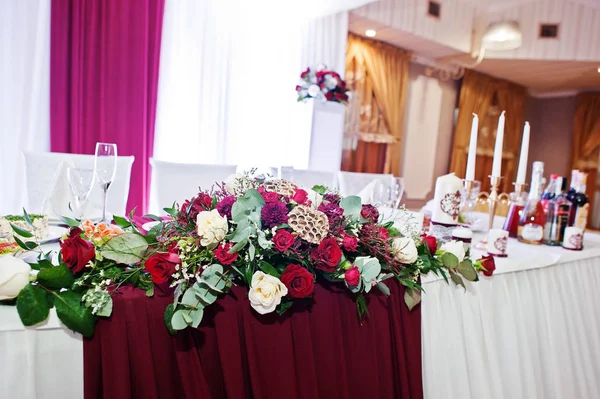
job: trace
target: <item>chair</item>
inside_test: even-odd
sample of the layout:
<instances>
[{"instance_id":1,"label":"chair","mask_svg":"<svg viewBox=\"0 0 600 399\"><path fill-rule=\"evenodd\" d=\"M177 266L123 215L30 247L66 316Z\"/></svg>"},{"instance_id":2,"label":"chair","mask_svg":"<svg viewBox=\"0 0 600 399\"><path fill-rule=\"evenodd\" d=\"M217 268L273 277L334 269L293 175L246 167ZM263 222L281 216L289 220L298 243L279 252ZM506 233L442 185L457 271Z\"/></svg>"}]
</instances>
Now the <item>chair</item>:
<instances>
[{"instance_id":1,"label":"chair","mask_svg":"<svg viewBox=\"0 0 600 399\"><path fill-rule=\"evenodd\" d=\"M162 209L172 206L175 201L181 204L184 200L188 199L196 195L200 189L205 190L216 188L215 183L222 183L229 176L236 172L236 166L225 165L190 164L161 161L154 159L150 159L150 163L152 170L149 211L154 214L159 215L166 213Z\"/></svg>"},{"instance_id":2,"label":"chair","mask_svg":"<svg viewBox=\"0 0 600 399\"><path fill-rule=\"evenodd\" d=\"M71 164L78 168L94 169L94 155L74 154L50 152L35 152L25 151L24 155L26 168L26 180L28 197L26 209L30 212L39 213L43 211L44 203L55 183L55 175L62 163ZM109 188L107 199L107 213L115 215L124 215L126 211L126 206L129 193L131 170L135 158L131 156L118 156L117 161L117 168L114 181ZM101 216L102 204L102 188L96 183L90 194L84 217L95 218ZM61 210L68 209L68 204L62 204ZM68 184L62 184L62 190L68 189ZM64 194L66 198L71 198L70 192Z\"/></svg>"},{"instance_id":3,"label":"chair","mask_svg":"<svg viewBox=\"0 0 600 399\"><path fill-rule=\"evenodd\" d=\"M340 171L338 174L338 184L340 192L343 196L357 195L366 197L370 196L364 190L368 191L370 184L373 189L376 182L380 182L388 186L392 185L393 174L383 174L361 173Z\"/></svg>"},{"instance_id":4,"label":"chair","mask_svg":"<svg viewBox=\"0 0 600 399\"><path fill-rule=\"evenodd\" d=\"M300 187L309 189L316 185L324 185L331 188L336 188L335 176L334 172L310 170L295 169L292 167L280 167L280 177L293 182Z\"/></svg>"}]
</instances>

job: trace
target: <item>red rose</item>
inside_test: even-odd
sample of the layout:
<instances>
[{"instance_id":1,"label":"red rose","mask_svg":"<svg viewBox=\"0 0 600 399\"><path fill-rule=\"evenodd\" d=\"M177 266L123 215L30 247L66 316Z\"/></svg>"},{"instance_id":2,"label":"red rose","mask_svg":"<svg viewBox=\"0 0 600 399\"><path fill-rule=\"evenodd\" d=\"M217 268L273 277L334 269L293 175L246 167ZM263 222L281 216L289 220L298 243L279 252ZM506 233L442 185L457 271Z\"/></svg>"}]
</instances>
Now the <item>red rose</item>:
<instances>
[{"instance_id":1,"label":"red rose","mask_svg":"<svg viewBox=\"0 0 600 399\"><path fill-rule=\"evenodd\" d=\"M379 212L375 206L368 204L364 204L366 205L362 205L361 214L362 217L367 220L373 223L377 223L379 216Z\"/></svg>"},{"instance_id":2,"label":"red rose","mask_svg":"<svg viewBox=\"0 0 600 399\"><path fill-rule=\"evenodd\" d=\"M325 96L326 100L330 101L334 99L334 95L333 92L330 91L325 94Z\"/></svg>"},{"instance_id":3,"label":"red rose","mask_svg":"<svg viewBox=\"0 0 600 399\"><path fill-rule=\"evenodd\" d=\"M290 264L286 268L281 276L280 280L288 289L288 296L295 298L304 298L312 294L314 287L314 275L300 265Z\"/></svg>"},{"instance_id":4,"label":"red rose","mask_svg":"<svg viewBox=\"0 0 600 399\"><path fill-rule=\"evenodd\" d=\"M485 276L492 276L494 271L495 271L495 262L493 257L491 256L485 256L480 259L480 261L485 270L482 271Z\"/></svg>"},{"instance_id":5,"label":"red rose","mask_svg":"<svg viewBox=\"0 0 600 399\"><path fill-rule=\"evenodd\" d=\"M278 229L274 235L272 240L276 249L280 252L284 252L290 248L294 244L295 240L294 236L288 231L284 229Z\"/></svg>"},{"instance_id":6,"label":"red rose","mask_svg":"<svg viewBox=\"0 0 600 399\"><path fill-rule=\"evenodd\" d=\"M310 257L316 268L329 273L333 272L337 268L342 256L342 252L337 243L335 238L327 238L322 240L318 247L311 252Z\"/></svg>"},{"instance_id":7,"label":"red rose","mask_svg":"<svg viewBox=\"0 0 600 399\"><path fill-rule=\"evenodd\" d=\"M146 270L151 274L153 282L157 284L165 283L170 279L172 274L176 272L175 265L181 264L181 260L177 254L173 253L156 253L146 260L145 265Z\"/></svg>"},{"instance_id":8,"label":"red rose","mask_svg":"<svg viewBox=\"0 0 600 399\"><path fill-rule=\"evenodd\" d=\"M271 203L279 201L279 194L278 194L275 192L263 192L261 194L266 204L267 203Z\"/></svg>"},{"instance_id":9,"label":"red rose","mask_svg":"<svg viewBox=\"0 0 600 399\"><path fill-rule=\"evenodd\" d=\"M438 244L436 239L434 236L424 235L423 236L423 243L427 245L429 249L430 254L433 255L436 253Z\"/></svg>"},{"instance_id":10,"label":"red rose","mask_svg":"<svg viewBox=\"0 0 600 399\"><path fill-rule=\"evenodd\" d=\"M390 238L389 235L389 233L387 229L383 227L380 227L379 230L379 236L381 240L386 241Z\"/></svg>"},{"instance_id":11,"label":"red rose","mask_svg":"<svg viewBox=\"0 0 600 399\"><path fill-rule=\"evenodd\" d=\"M308 200L308 194L305 190L298 188L296 188L294 194L291 199L297 203L300 204L305 205L307 200Z\"/></svg>"},{"instance_id":12,"label":"red rose","mask_svg":"<svg viewBox=\"0 0 600 399\"><path fill-rule=\"evenodd\" d=\"M230 254L229 252L233 246L232 242L224 244L222 243L213 251L218 261L223 265L229 265L236 260L238 256L237 252Z\"/></svg>"},{"instance_id":13,"label":"red rose","mask_svg":"<svg viewBox=\"0 0 600 399\"><path fill-rule=\"evenodd\" d=\"M342 245L343 249L349 252L355 252L357 248L358 242L358 238L347 234L344 234Z\"/></svg>"},{"instance_id":14,"label":"red rose","mask_svg":"<svg viewBox=\"0 0 600 399\"><path fill-rule=\"evenodd\" d=\"M358 268L359 267L353 266L345 272L344 277L348 285L355 286L355 287L359 285L360 281L360 272Z\"/></svg>"},{"instance_id":15,"label":"red rose","mask_svg":"<svg viewBox=\"0 0 600 399\"><path fill-rule=\"evenodd\" d=\"M82 230L79 228L75 228L70 231L69 237L60 243L61 249L62 259L66 266L71 269L72 273L76 275L83 271L84 268L87 263L95 258L95 251L94 246L92 243L81 238Z\"/></svg>"}]
</instances>

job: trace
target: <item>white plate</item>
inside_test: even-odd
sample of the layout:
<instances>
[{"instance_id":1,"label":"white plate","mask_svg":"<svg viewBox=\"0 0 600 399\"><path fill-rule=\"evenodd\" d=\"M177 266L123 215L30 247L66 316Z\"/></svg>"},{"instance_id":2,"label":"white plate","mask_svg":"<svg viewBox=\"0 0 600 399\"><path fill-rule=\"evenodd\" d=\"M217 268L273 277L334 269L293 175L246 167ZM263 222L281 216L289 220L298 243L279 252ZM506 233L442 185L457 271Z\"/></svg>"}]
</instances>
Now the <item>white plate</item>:
<instances>
[{"instance_id":1,"label":"white plate","mask_svg":"<svg viewBox=\"0 0 600 399\"><path fill-rule=\"evenodd\" d=\"M44 239L38 243L43 244L56 241L58 240L64 235L68 232L68 229L64 227L59 226L49 225L48 228L48 236Z\"/></svg>"}]
</instances>

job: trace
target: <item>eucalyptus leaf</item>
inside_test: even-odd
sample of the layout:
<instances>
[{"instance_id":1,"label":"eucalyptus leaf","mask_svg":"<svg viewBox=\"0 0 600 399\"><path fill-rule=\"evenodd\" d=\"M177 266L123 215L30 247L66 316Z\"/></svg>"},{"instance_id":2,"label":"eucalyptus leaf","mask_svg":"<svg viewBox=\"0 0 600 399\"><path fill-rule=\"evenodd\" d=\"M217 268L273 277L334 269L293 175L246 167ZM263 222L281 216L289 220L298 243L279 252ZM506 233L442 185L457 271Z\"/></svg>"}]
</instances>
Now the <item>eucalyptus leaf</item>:
<instances>
[{"instance_id":1,"label":"eucalyptus leaf","mask_svg":"<svg viewBox=\"0 0 600 399\"><path fill-rule=\"evenodd\" d=\"M106 243L101 252L103 257L114 261L118 263L130 265L140 262L148 247L147 243L143 236L132 233L125 233L112 238Z\"/></svg>"},{"instance_id":2,"label":"eucalyptus leaf","mask_svg":"<svg viewBox=\"0 0 600 399\"><path fill-rule=\"evenodd\" d=\"M344 211L344 216L348 217L353 221L359 221L361 217L362 204L361 203L361 198L357 196L349 196L344 198L340 202L340 206Z\"/></svg>"},{"instance_id":3,"label":"eucalyptus leaf","mask_svg":"<svg viewBox=\"0 0 600 399\"><path fill-rule=\"evenodd\" d=\"M451 280L457 285L461 285L466 292L466 287L461 277L456 273L452 271L450 272Z\"/></svg>"},{"instance_id":4,"label":"eucalyptus leaf","mask_svg":"<svg viewBox=\"0 0 600 399\"><path fill-rule=\"evenodd\" d=\"M477 281L478 278L477 273L471 262L471 261L466 259L459 263L458 267L457 268L458 272L466 279L469 281Z\"/></svg>"},{"instance_id":5,"label":"eucalyptus leaf","mask_svg":"<svg viewBox=\"0 0 600 399\"><path fill-rule=\"evenodd\" d=\"M247 243L248 243L248 239L246 238L241 241L236 243L228 252L230 253L234 253L239 251L243 248L244 248Z\"/></svg>"},{"instance_id":6,"label":"eucalyptus leaf","mask_svg":"<svg viewBox=\"0 0 600 399\"><path fill-rule=\"evenodd\" d=\"M259 246L264 249L269 249L272 247L272 243L266 239L265 234L263 230L259 230L257 233L258 241Z\"/></svg>"},{"instance_id":7,"label":"eucalyptus leaf","mask_svg":"<svg viewBox=\"0 0 600 399\"><path fill-rule=\"evenodd\" d=\"M187 306L191 307L195 307L198 303L197 292L194 288L194 286L188 288L184 293L181 300L181 304Z\"/></svg>"},{"instance_id":8,"label":"eucalyptus leaf","mask_svg":"<svg viewBox=\"0 0 600 399\"><path fill-rule=\"evenodd\" d=\"M453 269L457 267L459 262L458 263L458 258L453 254L449 252L444 252L441 258L443 265L451 269Z\"/></svg>"},{"instance_id":9,"label":"eucalyptus leaf","mask_svg":"<svg viewBox=\"0 0 600 399\"><path fill-rule=\"evenodd\" d=\"M17 298L17 311L24 326L31 326L41 322L48 318L50 307L51 307L47 292L40 287L28 283L20 292Z\"/></svg>"},{"instance_id":10,"label":"eucalyptus leaf","mask_svg":"<svg viewBox=\"0 0 600 399\"><path fill-rule=\"evenodd\" d=\"M188 324L184 318L184 311L180 309L174 312L171 319L171 325L174 330L182 330L188 327L189 324ZM191 323L191 318L190 320L190 325Z\"/></svg>"},{"instance_id":11,"label":"eucalyptus leaf","mask_svg":"<svg viewBox=\"0 0 600 399\"><path fill-rule=\"evenodd\" d=\"M97 316L104 317L109 317L112 313L113 306L113 302L112 297L108 296L108 299L106 303L101 307L100 307L96 313Z\"/></svg>"},{"instance_id":12,"label":"eucalyptus leaf","mask_svg":"<svg viewBox=\"0 0 600 399\"><path fill-rule=\"evenodd\" d=\"M252 261L253 261L255 257L256 250L254 245L250 241L248 250L249 260Z\"/></svg>"},{"instance_id":13,"label":"eucalyptus leaf","mask_svg":"<svg viewBox=\"0 0 600 399\"><path fill-rule=\"evenodd\" d=\"M189 314L192 320L191 326L195 328L197 328L199 325L203 317L204 312L204 308L198 308L191 310L187 311Z\"/></svg>"},{"instance_id":14,"label":"eucalyptus leaf","mask_svg":"<svg viewBox=\"0 0 600 399\"><path fill-rule=\"evenodd\" d=\"M386 296L390 296L391 293L389 288L386 284L382 282L378 282L377 284L377 288Z\"/></svg>"}]
</instances>

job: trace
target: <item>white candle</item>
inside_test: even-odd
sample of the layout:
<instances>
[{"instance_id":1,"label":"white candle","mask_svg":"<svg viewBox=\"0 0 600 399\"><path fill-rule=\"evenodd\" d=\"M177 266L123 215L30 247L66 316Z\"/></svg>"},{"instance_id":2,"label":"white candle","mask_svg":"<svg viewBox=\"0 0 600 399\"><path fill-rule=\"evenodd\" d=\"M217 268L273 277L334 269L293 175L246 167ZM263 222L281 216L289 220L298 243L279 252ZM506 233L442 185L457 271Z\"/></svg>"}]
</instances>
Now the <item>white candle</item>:
<instances>
[{"instance_id":1,"label":"white candle","mask_svg":"<svg viewBox=\"0 0 600 399\"><path fill-rule=\"evenodd\" d=\"M530 127L529 122L525 122L523 133L522 143L516 183L519 184L525 184L527 168L528 160L528 156L530 136Z\"/></svg>"},{"instance_id":2,"label":"white candle","mask_svg":"<svg viewBox=\"0 0 600 399\"><path fill-rule=\"evenodd\" d=\"M499 118L495 146L493 162L492 173L492 177L501 177L502 152L503 146L503 142L505 119L505 111L503 111Z\"/></svg>"},{"instance_id":3,"label":"white candle","mask_svg":"<svg viewBox=\"0 0 600 399\"><path fill-rule=\"evenodd\" d=\"M469 181L475 180L475 175L476 153L477 147L478 125L478 118L477 114L473 113L473 117L471 130L470 141L468 156L465 179Z\"/></svg>"}]
</instances>

